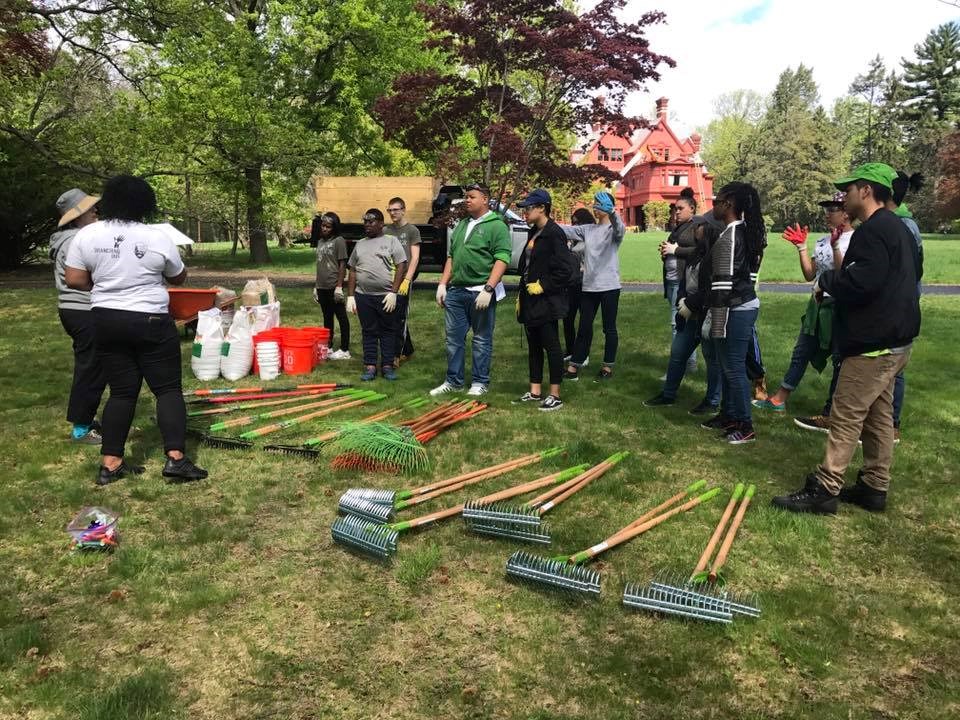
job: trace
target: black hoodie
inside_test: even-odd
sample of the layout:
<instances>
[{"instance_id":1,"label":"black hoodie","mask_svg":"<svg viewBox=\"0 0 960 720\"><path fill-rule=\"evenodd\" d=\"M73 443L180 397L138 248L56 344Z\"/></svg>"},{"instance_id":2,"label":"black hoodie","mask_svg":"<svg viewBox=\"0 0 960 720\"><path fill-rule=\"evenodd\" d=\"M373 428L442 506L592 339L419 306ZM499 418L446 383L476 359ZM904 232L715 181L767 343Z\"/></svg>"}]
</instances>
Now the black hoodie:
<instances>
[{"instance_id":1,"label":"black hoodie","mask_svg":"<svg viewBox=\"0 0 960 720\"><path fill-rule=\"evenodd\" d=\"M836 309L834 335L841 356L846 357L909 345L919 333L921 322L918 291L919 261L916 242L902 221L886 208L877 210L855 230L840 269L823 272L819 279L819 287L834 298Z\"/></svg>"}]
</instances>

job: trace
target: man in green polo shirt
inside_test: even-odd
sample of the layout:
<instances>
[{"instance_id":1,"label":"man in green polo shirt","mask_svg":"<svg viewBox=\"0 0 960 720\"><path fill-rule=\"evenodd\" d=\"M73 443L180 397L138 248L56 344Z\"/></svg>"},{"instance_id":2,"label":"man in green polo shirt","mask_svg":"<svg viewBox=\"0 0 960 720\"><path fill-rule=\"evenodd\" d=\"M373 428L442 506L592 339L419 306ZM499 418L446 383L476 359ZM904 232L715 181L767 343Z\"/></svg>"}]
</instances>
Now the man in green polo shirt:
<instances>
[{"instance_id":1,"label":"man in green polo shirt","mask_svg":"<svg viewBox=\"0 0 960 720\"><path fill-rule=\"evenodd\" d=\"M446 344L448 365L445 381L429 393L434 396L460 391L464 388L466 337L469 330L473 332L472 363L472 381L467 395L478 396L485 394L489 388L496 306L503 293L500 281L510 261L512 249L509 231L503 220L489 209L490 189L480 183L467 186L464 203L468 216L460 221L453 230L448 245L448 255L436 293L437 304L445 308Z\"/></svg>"},{"instance_id":2,"label":"man in green polo shirt","mask_svg":"<svg viewBox=\"0 0 960 720\"><path fill-rule=\"evenodd\" d=\"M886 207L897 172L883 163L867 163L834 184L845 193L845 209L848 215L859 220L839 270L824 271L813 286L815 295L829 294L835 302L834 337L842 362L831 411L830 429L824 459L799 491L772 499L774 505L790 511L835 514L839 500L876 512L885 510L894 445L892 406L895 376L908 364L913 341L920 329L918 282L919 257L915 240L900 219ZM862 437L863 467L853 488L844 488L844 475Z\"/></svg>"}]
</instances>

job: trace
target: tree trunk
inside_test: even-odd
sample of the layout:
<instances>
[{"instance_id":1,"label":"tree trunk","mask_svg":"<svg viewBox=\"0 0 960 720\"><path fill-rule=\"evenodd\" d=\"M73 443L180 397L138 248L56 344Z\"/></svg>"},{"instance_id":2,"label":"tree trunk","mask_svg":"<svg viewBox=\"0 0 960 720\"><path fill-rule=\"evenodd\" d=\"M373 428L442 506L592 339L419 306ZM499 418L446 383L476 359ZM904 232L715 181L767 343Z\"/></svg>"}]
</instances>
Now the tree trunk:
<instances>
[{"instance_id":1,"label":"tree trunk","mask_svg":"<svg viewBox=\"0 0 960 720\"><path fill-rule=\"evenodd\" d=\"M251 264L265 264L270 262L266 230L264 225L263 208L262 165L255 165L244 169L248 232Z\"/></svg>"},{"instance_id":2,"label":"tree trunk","mask_svg":"<svg viewBox=\"0 0 960 720\"><path fill-rule=\"evenodd\" d=\"M237 253L237 248L240 234L239 201L240 193L239 189L235 191L233 221L232 230L233 234L231 256L235 257Z\"/></svg>"}]
</instances>

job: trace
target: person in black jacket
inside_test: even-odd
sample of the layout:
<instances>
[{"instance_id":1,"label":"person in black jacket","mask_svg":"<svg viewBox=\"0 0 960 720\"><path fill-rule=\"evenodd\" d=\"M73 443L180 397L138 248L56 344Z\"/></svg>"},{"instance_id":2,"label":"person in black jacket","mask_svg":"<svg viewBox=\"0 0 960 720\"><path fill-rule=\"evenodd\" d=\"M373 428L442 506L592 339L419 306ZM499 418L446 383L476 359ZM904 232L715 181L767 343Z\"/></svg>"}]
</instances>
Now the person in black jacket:
<instances>
[{"instance_id":1,"label":"person in black jacket","mask_svg":"<svg viewBox=\"0 0 960 720\"><path fill-rule=\"evenodd\" d=\"M678 299L683 295L681 290L685 281L685 270L689 262L696 257L697 252L694 232L696 224L693 220L696 215L697 207L692 188L683 188L675 206L675 225L669 236L659 247L663 266L664 297L668 300L672 337L676 336L679 330L676 321L676 307ZM687 359L686 372L695 372L698 363L695 349Z\"/></svg>"},{"instance_id":2,"label":"person in black jacket","mask_svg":"<svg viewBox=\"0 0 960 720\"><path fill-rule=\"evenodd\" d=\"M540 411L553 411L561 408L560 387L564 370L563 357L558 330L558 321L565 317L568 311L567 287L574 281L579 261L568 247L565 234L551 218L551 197L547 191L539 188L534 190L517 206L524 210L530 228L528 241L519 262L518 268L521 278L517 307L518 321L524 325L528 341L530 389L517 402L521 403L538 402ZM544 352L549 366L549 394L544 399L542 391Z\"/></svg>"},{"instance_id":3,"label":"person in black jacket","mask_svg":"<svg viewBox=\"0 0 960 720\"><path fill-rule=\"evenodd\" d=\"M891 195L895 171L883 163L869 163L856 169L850 176L837 181L835 187L846 192L845 210L861 222L851 239L840 269L823 272L813 288L816 294L828 293L835 301L834 339L843 362L834 396L825 457L814 473L807 475L805 486L792 494L773 498L773 504L790 511L835 514L839 501L852 503L871 511L885 510L894 443L892 404L895 377L908 365L913 339L919 334L921 321L917 283L919 276L919 255L916 242L901 220L883 205ZM864 463L854 487L844 489L844 474L862 438Z\"/></svg>"}]
</instances>

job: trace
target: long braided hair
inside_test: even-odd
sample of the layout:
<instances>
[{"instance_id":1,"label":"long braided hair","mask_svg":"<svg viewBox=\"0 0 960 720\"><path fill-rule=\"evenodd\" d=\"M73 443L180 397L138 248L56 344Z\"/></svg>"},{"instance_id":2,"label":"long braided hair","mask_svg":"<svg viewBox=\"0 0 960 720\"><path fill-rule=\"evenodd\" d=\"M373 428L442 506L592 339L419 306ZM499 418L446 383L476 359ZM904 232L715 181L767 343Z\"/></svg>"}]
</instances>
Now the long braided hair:
<instances>
[{"instance_id":1,"label":"long braided hair","mask_svg":"<svg viewBox=\"0 0 960 720\"><path fill-rule=\"evenodd\" d=\"M736 217L744 221L745 236L748 252L748 257L761 259L767 245L766 234L766 229L762 214L760 200L757 190L751 184L740 182L731 182L721 188L717 193L717 197L728 197L732 202L734 213Z\"/></svg>"}]
</instances>

